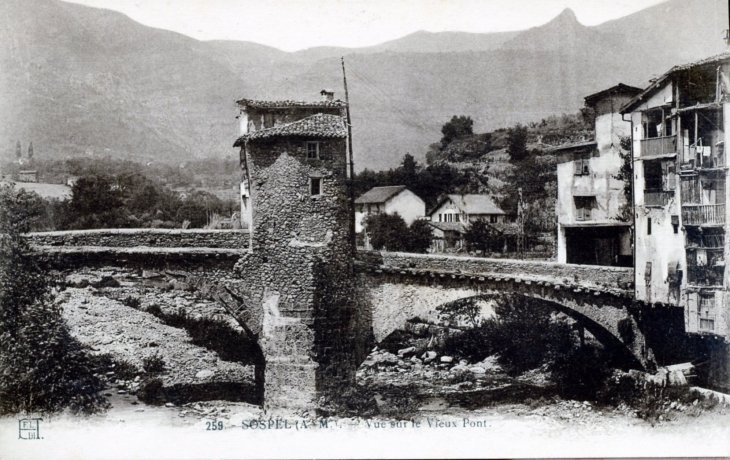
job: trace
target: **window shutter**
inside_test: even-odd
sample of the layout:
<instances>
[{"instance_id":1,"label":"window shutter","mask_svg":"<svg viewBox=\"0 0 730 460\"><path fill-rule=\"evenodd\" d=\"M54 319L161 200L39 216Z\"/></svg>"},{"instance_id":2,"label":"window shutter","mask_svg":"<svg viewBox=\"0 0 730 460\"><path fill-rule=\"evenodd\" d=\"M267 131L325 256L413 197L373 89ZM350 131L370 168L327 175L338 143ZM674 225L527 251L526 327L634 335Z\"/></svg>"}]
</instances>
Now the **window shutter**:
<instances>
[{"instance_id":1,"label":"window shutter","mask_svg":"<svg viewBox=\"0 0 730 460\"><path fill-rule=\"evenodd\" d=\"M685 332L697 332L698 328L698 293L694 292L689 292L687 295L687 305L685 311Z\"/></svg>"},{"instance_id":2,"label":"window shutter","mask_svg":"<svg viewBox=\"0 0 730 460\"><path fill-rule=\"evenodd\" d=\"M726 333L724 325L725 323L717 318L719 316L717 312L719 311L720 307L724 305L724 292L719 290L715 292L715 298L714 309L713 314L715 315L714 324L714 331L718 334L725 335Z\"/></svg>"},{"instance_id":3,"label":"window shutter","mask_svg":"<svg viewBox=\"0 0 730 460\"><path fill-rule=\"evenodd\" d=\"M581 175L582 173L582 161L581 159L577 159L575 160L574 161L574 175Z\"/></svg>"},{"instance_id":4,"label":"window shutter","mask_svg":"<svg viewBox=\"0 0 730 460\"><path fill-rule=\"evenodd\" d=\"M667 164L668 186L667 190L674 191L676 188L676 167L674 163L675 162L668 162Z\"/></svg>"}]
</instances>

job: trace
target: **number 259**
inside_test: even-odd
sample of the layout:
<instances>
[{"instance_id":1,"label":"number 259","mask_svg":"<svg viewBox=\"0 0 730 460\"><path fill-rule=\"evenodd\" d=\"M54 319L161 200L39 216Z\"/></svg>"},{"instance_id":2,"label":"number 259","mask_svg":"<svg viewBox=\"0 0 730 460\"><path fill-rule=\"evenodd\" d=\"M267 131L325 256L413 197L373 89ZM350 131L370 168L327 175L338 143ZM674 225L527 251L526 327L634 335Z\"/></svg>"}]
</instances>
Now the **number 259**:
<instances>
[{"instance_id":1,"label":"number 259","mask_svg":"<svg viewBox=\"0 0 730 460\"><path fill-rule=\"evenodd\" d=\"M206 422L206 430L211 431L215 431L222 430L224 429L223 422L221 421L214 421L212 422Z\"/></svg>"}]
</instances>

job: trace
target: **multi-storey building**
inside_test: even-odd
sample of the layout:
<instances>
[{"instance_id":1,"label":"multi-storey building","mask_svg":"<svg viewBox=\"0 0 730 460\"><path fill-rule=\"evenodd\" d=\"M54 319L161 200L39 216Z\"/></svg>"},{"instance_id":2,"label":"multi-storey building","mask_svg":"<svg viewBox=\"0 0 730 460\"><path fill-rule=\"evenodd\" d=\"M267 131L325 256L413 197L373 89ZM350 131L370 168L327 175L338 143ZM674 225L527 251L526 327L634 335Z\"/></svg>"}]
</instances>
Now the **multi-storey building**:
<instances>
[{"instance_id":1,"label":"multi-storey building","mask_svg":"<svg viewBox=\"0 0 730 460\"><path fill-rule=\"evenodd\" d=\"M312 407L328 387L354 381L355 360L353 331L354 311L354 219L349 182L348 132L344 102L333 100L331 93L324 92L325 99L318 102L240 100L241 134L234 146L239 147L242 172L242 204L250 230L250 251L239 260L237 267L245 282L238 294L242 305L235 314L260 344L265 360L265 407Z\"/></svg>"},{"instance_id":2,"label":"multi-storey building","mask_svg":"<svg viewBox=\"0 0 730 460\"><path fill-rule=\"evenodd\" d=\"M558 262L593 265L632 266L630 203L626 201L625 187L629 180L620 176L623 160L621 153L621 138L630 136L630 126L622 121L619 109L643 90L623 84L618 85L585 97L585 106L595 113L595 140L563 146L554 150L557 155L558 197L556 205L556 212L558 219Z\"/></svg>"},{"instance_id":3,"label":"multi-storey building","mask_svg":"<svg viewBox=\"0 0 730 460\"><path fill-rule=\"evenodd\" d=\"M676 66L656 80L621 109L621 114L630 115L633 159L635 242L635 292L637 300L683 307L686 332L727 337L730 320L729 274L725 262L729 248L726 236L728 229L727 189L726 182L728 171L724 147L730 122L727 77L730 73L730 54L723 54L686 65Z\"/></svg>"}]
</instances>

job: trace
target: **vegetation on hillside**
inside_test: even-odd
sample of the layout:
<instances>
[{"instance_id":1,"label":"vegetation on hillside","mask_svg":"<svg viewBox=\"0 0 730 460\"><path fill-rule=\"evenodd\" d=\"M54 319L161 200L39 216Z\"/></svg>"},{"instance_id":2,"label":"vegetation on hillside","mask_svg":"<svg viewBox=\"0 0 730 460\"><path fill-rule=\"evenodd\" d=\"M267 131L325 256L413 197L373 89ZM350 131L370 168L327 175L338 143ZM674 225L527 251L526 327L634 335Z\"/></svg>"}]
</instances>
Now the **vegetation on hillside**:
<instances>
[{"instance_id":1,"label":"vegetation on hillside","mask_svg":"<svg viewBox=\"0 0 730 460\"><path fill-rule=\"evenodd\" d=\"M455 116L442 127L442 139L431 145L426 155L427 165L419 165L411 155L405 155L400 166L386 171L374 172L367 169L354 177L357 197L374 186L405 185L424 200L430 210L444 194L489 193L513 222L517 217L521 191L526 249L548 249L544 244L555 231L555 202L557 195L556 157L550 152L552 147L591 139L593 135L592 114L588 109L574 114L547 117L540 121L475 135L471 118L467 116ZM469 235L468 243L471 250L493 251L498 246L503 247L504 241L490 245L479 241L494 233L478 225Z\"/></svg>"}]
</instances>

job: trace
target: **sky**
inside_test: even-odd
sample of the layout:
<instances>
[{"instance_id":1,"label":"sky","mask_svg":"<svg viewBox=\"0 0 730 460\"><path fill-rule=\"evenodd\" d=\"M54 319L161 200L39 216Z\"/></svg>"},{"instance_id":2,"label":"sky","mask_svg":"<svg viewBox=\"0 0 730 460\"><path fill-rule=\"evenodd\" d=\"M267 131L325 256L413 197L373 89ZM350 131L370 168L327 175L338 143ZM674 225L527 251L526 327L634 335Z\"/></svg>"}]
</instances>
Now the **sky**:
<instances>
[{"instance_id":1,"label":"sky","mask_svg":"<svg viewBox=\"0 0 730 460\"><path fill-rule=\"evenodd\" d=\"M548 22L566 8L571 8L583 25L594 25L624 16L666 0L65 0L69 2L120 11L136 21L148 26L175 31L200 40L220 39L249 41L271 46L287 51L294 51L319 46L365 47L399 38L420 30L435 32L448 31L475 32L479 33L522 30Z\"/></svg>"}]
</instances>

